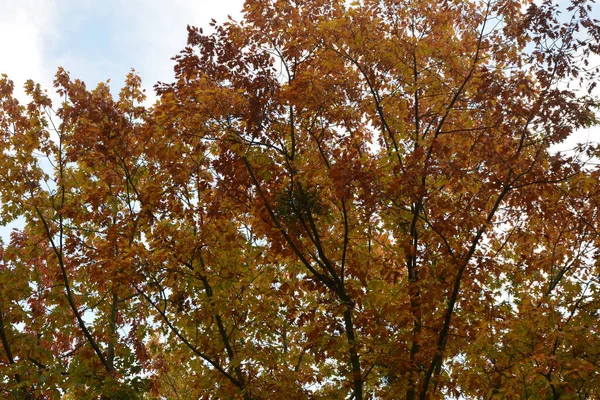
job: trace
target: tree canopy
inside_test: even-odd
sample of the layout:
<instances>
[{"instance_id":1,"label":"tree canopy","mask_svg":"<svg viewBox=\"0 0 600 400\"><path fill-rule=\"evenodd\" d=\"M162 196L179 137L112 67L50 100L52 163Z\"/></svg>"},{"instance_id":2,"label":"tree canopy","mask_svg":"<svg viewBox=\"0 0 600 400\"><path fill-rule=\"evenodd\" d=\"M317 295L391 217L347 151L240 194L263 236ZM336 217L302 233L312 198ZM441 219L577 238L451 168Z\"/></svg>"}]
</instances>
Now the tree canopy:
<instances>
[{"instance_id":1,"label":"tree canopy","mask_svg":"<svg viewBox=\"0 0 600 400\"><path fill-rule=\"evenodd\" d=\"M556 147L597 122L598 99L593 96L600 50L600 26L590 1L580 0L359 0L246 0L242 20L213 25L211 34L190 26L187 46L176 56L173 82L156 84L157 103L146 108L140 78L131 72L116 99L104 83L92 90L60 68L54 81L58 102L32 81L25 83L30 102L21 105L13 95L13 84L5 75L0 81L0 224L20 223L0 249L0 395L7 398L200 399L426 399L449 398L514 399L600 398L600 171L594 162L600 151L596 143L580 143L570 152L556 152Z\"/></svg>"}]
</instances>

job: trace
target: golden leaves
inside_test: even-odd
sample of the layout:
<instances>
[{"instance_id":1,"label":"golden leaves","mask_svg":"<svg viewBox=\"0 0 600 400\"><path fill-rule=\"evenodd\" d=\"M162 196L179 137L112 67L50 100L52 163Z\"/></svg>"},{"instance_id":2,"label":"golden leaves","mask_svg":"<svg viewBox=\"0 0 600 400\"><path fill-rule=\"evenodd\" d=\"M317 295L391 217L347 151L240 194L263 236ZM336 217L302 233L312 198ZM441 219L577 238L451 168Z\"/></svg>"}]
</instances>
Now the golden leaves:
<instances>
[{"instance_id":1,"label":"golden leaves","mask_svg":"<svg viewBox=\"0 0 600 400\"><path fill-rule=\"evenodd\" d=\"M460 396L484 397L557 392L593 396L597 391L597 312L598 176L578 159L551 153L549 146L594 121L592 102L567 89L557 90L550 71L533 60L546 60L553 53L531 38L551 36L534 8L528 15L540 26L524 26L521 2L503 1L488 5L477 2L320 1L316 2L246 1L244 22L215 25L214 35L189 27L189 46L176 58L175 83L158 85L159 100L153 108L145 109L141 81L132 71L116 100L105 83L92 90L60 68L54 86L66 100L53 115L48 96L31 81L25 87L33 101L24 108L12 97L12 83L5 77L0 81L2 148L0 187L3 221L24 216L23 233L15 234L3 253L1 312L19 358L6 370L7 388L40 386L39 393L82 395L84 385L95 395L133 398L135 392L199 398L335 397L382 398Z\"/></svg>"}]
</instances>

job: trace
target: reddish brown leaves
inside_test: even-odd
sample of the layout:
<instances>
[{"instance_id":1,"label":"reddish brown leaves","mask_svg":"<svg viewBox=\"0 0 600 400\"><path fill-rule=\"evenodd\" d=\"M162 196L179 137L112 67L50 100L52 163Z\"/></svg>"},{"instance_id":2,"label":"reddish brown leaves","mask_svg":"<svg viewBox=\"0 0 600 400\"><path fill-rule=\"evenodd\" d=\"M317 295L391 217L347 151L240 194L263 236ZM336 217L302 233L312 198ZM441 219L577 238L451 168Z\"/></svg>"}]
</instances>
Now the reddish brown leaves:
<instances>
[{"instance_id":1,"label":"reddish brown leaves","mask_svg":"<svg viewBox=\"0 0 600 400\"><path fill-rule=\"evenodd\" d=\"M586 64L597 51L598 25L584 1L576 1L558 17L559 3L429 1L246 1L244 21L215 25L213 35L188 26L188 45L175 59L175 82L158 85L159 102L149 110L140 104L145 98L139 77L130 73L116 100L105 83L92 90L60 68L54 86L65 100L53 115L49 98L33 81L25 84L32 101L24 108L13 98L11 81L0 80L1 173L2 224L21 217L24 225L2 249L0 307L2 391L16 395L127 398L151 396L198 398L408 398L551 396L597 397L598 349L598 171L580 158L556 154L551 147L594 123L595 101L563 83L580 76L585 86L598 77ZM597 148L580 146L580 152L597 157Z\"/></svg>"}]
</instances>

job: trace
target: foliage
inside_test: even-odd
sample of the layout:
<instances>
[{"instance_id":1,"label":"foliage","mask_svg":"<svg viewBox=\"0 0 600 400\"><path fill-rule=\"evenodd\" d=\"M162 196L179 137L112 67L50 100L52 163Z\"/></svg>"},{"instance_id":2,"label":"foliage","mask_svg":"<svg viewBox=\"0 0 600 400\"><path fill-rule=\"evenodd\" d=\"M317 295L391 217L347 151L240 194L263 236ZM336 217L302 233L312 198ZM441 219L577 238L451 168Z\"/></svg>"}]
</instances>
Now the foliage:
<instances>
[{"instance_id":1,"label":"foliage","mask_svg":"<svg viewBox=\"0 0 600 400\"><path fill-rule=\"evenodd\" d=\"M552 150L581 129L596 124L593 91L598 71L592 63L600 51L600 28L587 1L436 1L246 0L243 21L215 25L211 35L189 26L188 46L175 58L175 82L157 84L158 103L146 109L140 79L131 72L116 99L105 83L92 90L60 68L54 83L61 103L54 109L50 97L31 81L25 85L32 102L20 106L6 76L0 82L1 222L23 221L0 252L0 389L6 398L180 398L184 399L349 398L595 398L600 396L599 169L589 162L599 155L595 145L579 145L574 156Z\"/></svg>"}]
</instances>

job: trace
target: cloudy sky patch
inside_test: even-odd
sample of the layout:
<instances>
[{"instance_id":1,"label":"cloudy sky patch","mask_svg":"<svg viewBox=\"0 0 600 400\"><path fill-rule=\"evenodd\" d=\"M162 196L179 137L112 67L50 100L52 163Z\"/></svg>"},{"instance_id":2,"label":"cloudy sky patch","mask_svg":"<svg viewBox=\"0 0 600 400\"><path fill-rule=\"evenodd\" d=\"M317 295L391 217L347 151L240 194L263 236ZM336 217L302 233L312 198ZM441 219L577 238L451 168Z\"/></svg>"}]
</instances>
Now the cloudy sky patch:
<instances>
[{"instance_id":1,"label":"cloudy sky patch","mask_svg":"<svg viewBox=\"0 0 600 400\"><path fill-rule=\"evenodd\" d=\"M60 65L70 72L72 77L82 79L91 87L110 78L113 92L117 92L127 73L134 68L142 78L145 87L150 90L157 81L170 81L173 75L171 58L185 46L188 24L207 28L211 18L224 22L228 15L238 20L244 0L222 0L218 1L198 0L176 0L168 2L157 0L105 0L0 0L0 33L4 39L0 43L0 73L6 73L16 84L18 96L22 97L22 85L28 79L32 79L47 88L51 87L54 74Z\"/></svg>"}]
</instances>

